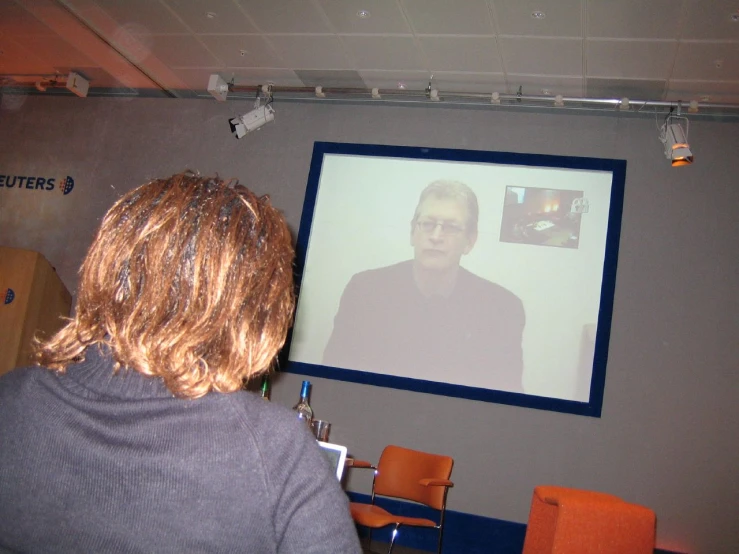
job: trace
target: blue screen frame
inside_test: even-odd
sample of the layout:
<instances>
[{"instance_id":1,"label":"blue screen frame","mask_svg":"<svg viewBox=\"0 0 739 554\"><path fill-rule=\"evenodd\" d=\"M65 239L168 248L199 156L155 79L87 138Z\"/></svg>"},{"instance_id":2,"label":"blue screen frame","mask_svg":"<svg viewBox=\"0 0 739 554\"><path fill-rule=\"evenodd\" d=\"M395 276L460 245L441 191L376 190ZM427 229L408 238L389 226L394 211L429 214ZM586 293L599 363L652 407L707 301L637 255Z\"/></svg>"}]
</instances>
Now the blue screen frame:
<instances>
[{"instance_id":1,"label":"blue screen frame","mask_svg":"<svg viewBox=\"0 0 739 554\"><path fill-rule=\"evenodd\" d=\"M626 160L454 149L326 142L315 142L312 157L296 247L296 276L299 297L316 207L323 164L326 157L332 154L414 160L434 160L476 163L607 172L611 174L611 185L607 227L604 244L604 252L593 360L588 400L580 401L506 391L348 369L298 361L289 359L293 330L289 334L279 361L280 371L343 381L529 408L593 417L601 417L612 318L626 170Z\"/></svg>"}]
</instances>

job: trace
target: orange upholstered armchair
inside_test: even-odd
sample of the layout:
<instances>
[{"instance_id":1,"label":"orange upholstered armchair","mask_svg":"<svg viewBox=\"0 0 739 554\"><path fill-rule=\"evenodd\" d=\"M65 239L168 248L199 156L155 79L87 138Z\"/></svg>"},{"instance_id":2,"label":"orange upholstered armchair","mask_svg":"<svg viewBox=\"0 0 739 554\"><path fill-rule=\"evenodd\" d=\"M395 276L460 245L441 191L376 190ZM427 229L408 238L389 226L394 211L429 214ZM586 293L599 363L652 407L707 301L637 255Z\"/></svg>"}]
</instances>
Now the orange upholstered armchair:
<instances>
[{"instance_id":1,"label":"orange upholstered armchair","mask_svg":"<svg viewBox=\"0 0 739 554\"><path fill-rule=\"evenodd\" d=\"M654 554L656 515L651 509L626 502L615 496L603 493L552 486L537 486L534 491L524 545L523 554Z\"/></svg>"},{"instance_id":2,"label":"orange upholstered armchair","mask_svg":"<svg viewBox=\"0 0 739 554\"><path fill-rule=\"evenodd\" d=\"M376 467L365 461L355 460L353 464L354 468L366 468L375 470L370 504L350 502L351 514L355 522L370 529L369 542L371 547L371 530L380 528L390 525L394 526L389 547L388 554L392 553L398 530L401 526L410 526L430 528L438 531L437 553L441 553L447 492L454 485L450 479L454 460L450 457L423 452L390 445L383 450ZM437 511L438 515L437 522L430 519L395 515L374 504L376 496L392 497L425 505Z\"/></svg>"}]
</instances>

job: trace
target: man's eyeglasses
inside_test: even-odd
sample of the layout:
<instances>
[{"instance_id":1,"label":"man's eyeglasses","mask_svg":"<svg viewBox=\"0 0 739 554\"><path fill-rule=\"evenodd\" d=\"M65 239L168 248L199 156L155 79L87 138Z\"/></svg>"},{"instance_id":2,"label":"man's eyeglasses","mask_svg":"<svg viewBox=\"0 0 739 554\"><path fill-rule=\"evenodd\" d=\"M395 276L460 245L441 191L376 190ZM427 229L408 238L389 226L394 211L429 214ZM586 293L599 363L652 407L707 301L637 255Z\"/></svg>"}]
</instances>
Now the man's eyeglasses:
<instances>
[{"instance_id":1,"label":"man's eyeglasses","mask_svg":"<svg viewBox=\"0 0 739 554\"><path fill-rule=\"evenodd\" d=\"M428 234L432 234L438 226L440 229L440 234L446 236L457 236L464 232L465 228L457 224L448 222L429 220L420 220L416 222L417 228Z\"/></svg>"}]
</instances>

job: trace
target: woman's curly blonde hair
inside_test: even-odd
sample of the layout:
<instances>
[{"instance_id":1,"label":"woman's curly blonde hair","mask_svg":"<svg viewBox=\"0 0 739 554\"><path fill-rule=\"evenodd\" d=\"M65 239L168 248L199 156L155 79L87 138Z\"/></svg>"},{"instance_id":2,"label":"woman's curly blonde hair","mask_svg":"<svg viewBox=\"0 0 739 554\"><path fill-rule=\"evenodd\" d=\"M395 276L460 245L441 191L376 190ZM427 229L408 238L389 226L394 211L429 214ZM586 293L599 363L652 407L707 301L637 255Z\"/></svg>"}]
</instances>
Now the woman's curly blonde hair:
<instances>
[{"instance_id":1,"label":"woman's curly blonde hair","mask_svg":"<svg viewBox=\"0 0 739 554\"><path fill-rule=\"evenodd\" d=\"M80 280L74 318L51 339L37 346L36 363L60 372L84 358L86 348L95 344L107 344L116 363L150 376L161 377L174 396L197 399L210 391L231 392L241 388L242 381L268 370L285 340L294 312L293 249L290 232L282 215L270 205L268 197L259 198L240 184L186 172L164 179L154 180L126 194L108 211L80 269Z\"/></svg>"}]
</instances>

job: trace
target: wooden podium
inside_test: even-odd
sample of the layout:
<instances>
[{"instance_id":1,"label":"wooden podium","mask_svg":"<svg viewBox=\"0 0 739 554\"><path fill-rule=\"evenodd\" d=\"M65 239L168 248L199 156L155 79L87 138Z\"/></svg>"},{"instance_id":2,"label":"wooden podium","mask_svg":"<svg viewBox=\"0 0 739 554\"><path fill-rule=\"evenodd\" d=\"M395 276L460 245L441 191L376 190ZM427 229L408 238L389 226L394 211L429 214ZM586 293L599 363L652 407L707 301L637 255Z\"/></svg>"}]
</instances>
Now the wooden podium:
<instances>
[{"instance_id":1,"label":"wooden podium","mask_svg":"<svg viewBox=\"0 0 739 554\"><path fill-rule=\"evenodd\" d=\"M61 317L68 317L71 309L71 296L54 269L40 253L32 251L0 246L0 375L14 368L30 364L31 342L34 336L49 337L66 323Z\"/></svg>"}]
</instances>

